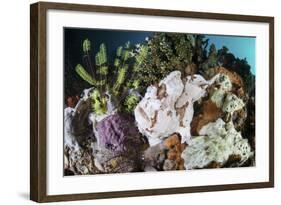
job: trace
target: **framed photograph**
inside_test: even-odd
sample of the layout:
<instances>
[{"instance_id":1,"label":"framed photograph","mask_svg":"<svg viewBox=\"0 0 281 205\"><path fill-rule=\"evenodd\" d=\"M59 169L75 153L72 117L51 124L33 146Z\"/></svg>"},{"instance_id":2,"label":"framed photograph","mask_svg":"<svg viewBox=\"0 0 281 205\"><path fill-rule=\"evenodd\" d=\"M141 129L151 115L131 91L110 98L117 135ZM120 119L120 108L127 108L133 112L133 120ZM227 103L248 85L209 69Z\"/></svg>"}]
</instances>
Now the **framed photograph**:
<instances>
[{"instance_id":1,"label":"framed photograph","mask_svg":"<svg viewBox=\"0 0 281 205\"><path fill-rule=\"evenodd\" d=\"M30 117L31 121L30 158L30 195L32 201L43 202L168 194L274 187L274 17L164 10L39 2L30 6L30 46L31 80Z\"/></svg>"}]
</instances>

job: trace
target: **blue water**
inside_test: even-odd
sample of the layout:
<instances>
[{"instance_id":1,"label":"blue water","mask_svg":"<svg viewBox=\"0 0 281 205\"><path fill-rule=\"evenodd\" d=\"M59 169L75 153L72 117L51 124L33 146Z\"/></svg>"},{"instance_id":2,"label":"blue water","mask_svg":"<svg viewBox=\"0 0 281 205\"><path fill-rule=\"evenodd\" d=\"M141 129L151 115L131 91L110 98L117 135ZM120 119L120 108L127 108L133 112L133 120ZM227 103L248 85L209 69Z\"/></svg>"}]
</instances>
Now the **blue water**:
<instances>
[{"instance_id":1,"label":"blue water","mask_svg":"<svg viewBox=\"0 0 281 205\"><path fill-rule=\"evenodd\" d=\"M91 41L91 46L93 50L93 53L96 53L99 49L100 44L102 43L106 44L108 55L115 57L116 50L119 46L123 46L126 42L130 41L133 44L141 43L144 42L146 37L152 35L152 32L136 31L109 30L103 29L91 29L69 28L64 28L65 46L65 55L67 59L69 59L70 63L75 65L81 61L81 56L83 56L82 47L83 40L87 38ZM115 58L109 58L113 61Z\"/></svg>"},{"instance_id":2,"label":"blue water","mask_svg":"<svg viewBox=\"0 0 281 205\"><path fill-rule=\"evenodd\" d=\"M65 36L65 52L66 56L75 64L81 61L82 51L82 43L84 39L88 38L91 40L94 53L97 52L101 43L105 43L107 46L109 54L114 56L118 46L123 45L128 41L134 44L141 43L145 40L146 37L153 35L153 32L135 31L109 30L97 29L91 29L65 28ZM256 39L252 37L228 36L218 35L205 35L209 40L209 47L213 42L218 50L224 46L226 46L229 50L229 52L233 53L237 57L241 59L247 58L246 59L251 68L251 72L255 75L256 71L256 61L255 57L256 43Z\"/></svg>"},{"instance_id":3,"label":"blue water","mask_svg":"<svg viewBox=\"0 0 281 205\"><path fill-rule=\"evenodd\" d=\"M254 37L248 37L232 36L212 35L205 35L207 36L205 37L209 39L209 44L214 43L217 49L219 49L225 46L230 50L228 51L232 53L238 58L242 59L246 58L246 59L248 63L251 67L251 71L255 76L256 72L256 53L255 55L256 49L256 38Z\"/></svg>"}]
</instances>

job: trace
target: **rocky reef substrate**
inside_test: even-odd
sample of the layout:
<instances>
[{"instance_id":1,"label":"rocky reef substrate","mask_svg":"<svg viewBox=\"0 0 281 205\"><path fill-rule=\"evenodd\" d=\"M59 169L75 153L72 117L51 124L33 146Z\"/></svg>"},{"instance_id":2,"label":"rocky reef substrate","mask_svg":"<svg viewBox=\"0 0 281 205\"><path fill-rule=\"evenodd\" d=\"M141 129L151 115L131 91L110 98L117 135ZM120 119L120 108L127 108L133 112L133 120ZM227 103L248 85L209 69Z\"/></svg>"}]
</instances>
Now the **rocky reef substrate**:
<instances>
[{"instance_id":1,"label":"rocky reef substrate","mask_svg":"<svg viewBox=\"0 0 281 205\"><path fill-rule=\"evenodd\" d=\"M64 122L65 126L64 135L64 165L65 175L75 175L117 173L151 171L186 170L194 169L249 166L254 164L254 134L249 134L247 130L254 126L254 114L248 110L254 106L253 100L246 93L242 79L238 74L223 67L213 68L214 74L207 79L199 74L188 75L183 77L180 71L172 71L158 83L148 86L145 93L134 109L133 114L128 114L112 109L101 116L96 116L91 107L91 93L94 89L85 90L81 98L75 97L69 97L69 106L65 107Z\"/></svg>"}]
</instances>

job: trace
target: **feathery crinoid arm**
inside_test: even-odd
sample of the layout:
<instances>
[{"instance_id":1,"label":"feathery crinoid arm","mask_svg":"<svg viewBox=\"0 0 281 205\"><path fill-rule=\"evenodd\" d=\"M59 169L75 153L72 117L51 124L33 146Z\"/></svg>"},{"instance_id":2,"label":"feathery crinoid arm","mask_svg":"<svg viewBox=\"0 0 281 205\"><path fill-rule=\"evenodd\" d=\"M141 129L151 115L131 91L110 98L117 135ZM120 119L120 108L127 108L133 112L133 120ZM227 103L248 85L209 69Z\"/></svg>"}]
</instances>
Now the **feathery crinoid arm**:
<instances>
[{"instance_id":1,"label":"feathery crinoid arm","mask_svg":"<svg viewBox=\"0 0 281 205\"><path fill-rule=\"evenodd\" d=\"M95 58L96 63L97 71L96 70L98 76L97 83L97 85L101 91L101 92L105 92L108 88L107 79L108 71L109 71L107 55L107 49L104 43L103 42L100 46L99 50L96 55Z\"/></svg>"},{"instance_id":2,"label":"feathery crinoid arm","mask_svg":"<svg viewBox=\"0 0 281 205\"><path fill-rule=\"evenodd\" d=\"M129 61L131 56L130 55L130 44L129 42L123 47L118 47L116 53L116 57L114 61L114 70L115 80L113 83L112 88L112 92L114 96L118 96L122 95L123 89L125 85L125 81L127 80L128 74L130 67L132 67Z\"/></svg>"}]
</instances>

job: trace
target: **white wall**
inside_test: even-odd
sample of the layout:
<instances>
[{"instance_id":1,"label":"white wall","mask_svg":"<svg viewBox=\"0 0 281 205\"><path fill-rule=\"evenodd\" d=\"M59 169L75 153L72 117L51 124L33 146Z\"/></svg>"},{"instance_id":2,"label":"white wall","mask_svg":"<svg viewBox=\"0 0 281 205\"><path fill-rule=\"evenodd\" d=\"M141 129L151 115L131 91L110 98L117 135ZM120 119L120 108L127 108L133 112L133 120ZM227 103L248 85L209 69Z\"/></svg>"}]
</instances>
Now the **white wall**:
<instances>
[{"instance_id":1,"label":"white wall","mask_svg":"<svg viewBox=\"0 0 281 205\"><path fill-rule=\"evenodd\" d=\"M0 12L1 17L0 44L0 86L1 92L0 109L0 154L0 204L32 204L28 199L29 185L29 4L35 1L17 0L1 1ZM280 76L280 39L281 14L277 4L278 0L181 0L174 0L170 1L166 0L105 0L101 1L95 0L70 1L60 0L62 2L68 2L111 5L171 9L202 11L275 16L275 76ZM279 146L281 142L280 137L280 129L277 128L280 123L280 108L276 106L275 111L276 131L275 129L276 143L276 150L275 154L276 158L276 187L272 189L249 190L203 193L165 196L144 197L120 199L114 199L93 201L67 202L70 204L119 204L147 204L152 202L159 204L185 203L186 204L236 204L240 203L245 204L268 204L277 201L280 197L281 192L280 169L281 164L279 160L281 153ZM281 86L281 80L276 78L275 105L280 103L280 93L277 88Z\"/></svg>"}]
</instances>

